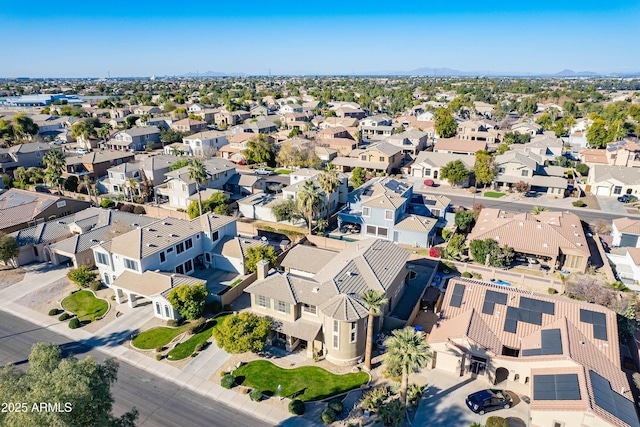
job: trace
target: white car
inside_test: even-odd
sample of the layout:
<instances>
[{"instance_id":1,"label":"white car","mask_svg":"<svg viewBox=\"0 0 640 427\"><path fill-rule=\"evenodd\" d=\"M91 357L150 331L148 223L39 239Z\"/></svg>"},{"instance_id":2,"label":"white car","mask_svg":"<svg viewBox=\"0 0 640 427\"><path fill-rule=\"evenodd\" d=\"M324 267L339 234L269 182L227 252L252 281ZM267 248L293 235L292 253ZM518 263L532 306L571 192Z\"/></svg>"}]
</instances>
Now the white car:
<instances>
[{"instance_id":1,"label":"white car","mask_svg":"<svg viewBox=\"0 0 640 427\"><path fill-rule=\"evenodd\" d=\"M90 153L87 150L83 149L77 149L76 152L78 154L84 155Z\"/></svg>"},{"instance_id":2,"label":"white car","mask_svg":"<svg viewBox=\"0 0 640 427\"><path fill-rule=\"evenodd\" d=\"M258 175L272 175L273 173L273 172L267 169L263 168L258 168L260 169L256 169L255 172Z\"/></svg>"}]
</instances>

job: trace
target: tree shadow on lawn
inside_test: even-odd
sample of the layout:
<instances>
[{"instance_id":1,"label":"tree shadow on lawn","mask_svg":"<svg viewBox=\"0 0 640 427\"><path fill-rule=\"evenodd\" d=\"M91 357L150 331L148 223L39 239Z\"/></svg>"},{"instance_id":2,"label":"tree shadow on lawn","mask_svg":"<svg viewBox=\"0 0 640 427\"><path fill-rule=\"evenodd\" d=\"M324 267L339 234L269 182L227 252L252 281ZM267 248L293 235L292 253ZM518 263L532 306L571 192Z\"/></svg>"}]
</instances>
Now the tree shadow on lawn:
<instances>
[{"instance_id":1,"label":"tree shadow on lawn","mask_svg":"<svg viewBox=\"0 0 640 427\"><path fill-rule=\"evenodd\" d=\"M113 332L106 336L95 336L90 338L86 340L81 340L80 343L86 345L93 347L98 347L102 346L111 347L116 347L132 339L138 334L139 330L137 329L128 329L123 331Z\"/></svg>"}]
</instances>

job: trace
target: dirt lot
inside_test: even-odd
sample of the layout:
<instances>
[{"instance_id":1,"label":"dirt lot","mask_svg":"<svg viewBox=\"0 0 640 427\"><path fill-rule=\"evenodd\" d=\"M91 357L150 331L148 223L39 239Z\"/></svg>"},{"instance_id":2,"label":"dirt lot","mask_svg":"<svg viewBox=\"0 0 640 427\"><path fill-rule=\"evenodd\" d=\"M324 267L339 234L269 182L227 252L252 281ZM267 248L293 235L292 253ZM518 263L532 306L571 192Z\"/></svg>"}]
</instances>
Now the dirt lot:
<instances>
[{"instance_id":1,"label":"dirt lot","mask_svg":"<svg viewBox=\"0 0 640 427\"><path fill-rule=\"evenodd\" d=\"M23 280L26 272L23 268L13 268L6 266L0 265L0 290L6 288L15 284Z\"/></svg>"}]
</instances>

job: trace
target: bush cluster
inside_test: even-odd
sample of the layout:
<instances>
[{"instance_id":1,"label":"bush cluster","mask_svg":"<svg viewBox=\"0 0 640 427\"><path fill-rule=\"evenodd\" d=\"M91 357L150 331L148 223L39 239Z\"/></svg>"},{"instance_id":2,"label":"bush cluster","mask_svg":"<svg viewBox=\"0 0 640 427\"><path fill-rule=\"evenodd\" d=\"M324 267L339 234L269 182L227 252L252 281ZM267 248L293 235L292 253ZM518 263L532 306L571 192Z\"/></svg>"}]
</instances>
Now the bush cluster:
<instances>
[{"instance_id":1,"label":"bush cluster","mask_svg":"<svg viewBox=\"0 0 640 427\"><path fill-rule=\"evenodd\" d=\"M142 215L146 214L146 211L144 207L142 206L138 206L138 205L133 208L133 213L138 215Z\"/></svg>"},{"instance_id":2,"label":"bush cluster","mask_svg":"<svg viewBox=\"0 0 640 427\"><path fill-rule=\"evenodd\" d=\"M167 326L171 327L175 327L179 326L179 322L176 320L168 320L167 322Z\"/></svg>"},{"instance_id":3,"label":"bush cluster","mask_svg":"<svg viewBox=\"0 0 640 427\"><path fill-rule=\"evenodd\" d=\"M233 387L234 383L234 378L232 374L227 374L221 378L221 386L227 389L231 389Z\"/></svg>"},{"instance_id":4,"label":"bush cluster","mask_svg":"<svg viewBox=\"0 0 640 427\"><path fill-rule=\"evenodd\" d=\"M472 276L473 275L469 272L463 272L462 274L461 272L461 277L466 278L471 278Z\"/></svg>"},{"instance_id":5,"label":"bush cluster","mask_svg":"<svg viewBox=\"0 0 640 427\"><path fill-rule=\"evenodd\" d=\"M325 408L321 414L321 420L326 424L330 424L335 421L336 417L336 413L331 409L329 407Z\"/></svg>"},{"instance_id":6,"label":"bush cluster","mask_svg":"<svg viewBox=\"0 0 640 427\"><path fill-rule=\"evenodd\" d=\"M258 402L262 400L263 395L261 391L257 389L253 389L249 394L250 399L253 401Z\"/></svg>"},{"instance_id":7,"label":"bush cluster","mask_svg":"<svg viewBox=\"0 0 640 427\"><path fill-rule=\"evenodd\" d=\"M343 405L342 400L338 398L334 398L328 402L328 408L329 408L335 412L336 414L341 413L343 409Z\"/></svg>"},{"instance_id":8,"label":"bush cluster","mask_svg":"<svg viewBox=\"0 0 640 427\"><path fill-rule=\"evenodd\" d=\"M60 310L56 308L54 308L50 310L48 314L50 315L48 316L53 316L58 315L58 314Z\"/></svg>"},{"instance_id":9,"label":"bush cluster","mask_svg":"<svg viewBox=\"0 0 640 427\"><path fill-rule=\"evenodd\" d=\"M98 291L102 286L101 282L97 280L96 281L90 282L89 285L89 289L94 292Z\"/></svg>"},{"instance_id":10,"label":"bush cluster","mask_svg":"<svg viewBox=\"0 0 640 427\"><path fill-rule=\"evenodd\" d=\"M75 317L71 319L69 323L69 328L72 329L76 329L80 327L80 322L78 318L76 317Z\"/></svg>"},{"instance_id":11,"label":"bush cluster","mask_svg":"<svg viewBox=\"0 0 640 427\"><path fill-rule=\"evenodd\" d=\"M70 316L67 312L63 312L58 318L59 321L64 321L70 318Z\"/></svg>"},{"instance_id":12,"label":"bush cluster","mask_svg":"<svg viewBox=\"0 0 640 427\"><path fill-rule=\"evenodd\" d=\"M298 415L303 415L305 411L305 403L299 399L295 399L291 401L290 400L288 407L288 409L291 414Z\"/></svg>"},{"instance_id":13,"label":"bush cluster","mask_svg":"<svg viewBox=\"0 0 640 427\"><path fill-rule=\"evenodd\" d=\"M195 347L195 352L201 352L203 350L204 346L202 343L198 343Z\"/></svg>"}]
</instances>

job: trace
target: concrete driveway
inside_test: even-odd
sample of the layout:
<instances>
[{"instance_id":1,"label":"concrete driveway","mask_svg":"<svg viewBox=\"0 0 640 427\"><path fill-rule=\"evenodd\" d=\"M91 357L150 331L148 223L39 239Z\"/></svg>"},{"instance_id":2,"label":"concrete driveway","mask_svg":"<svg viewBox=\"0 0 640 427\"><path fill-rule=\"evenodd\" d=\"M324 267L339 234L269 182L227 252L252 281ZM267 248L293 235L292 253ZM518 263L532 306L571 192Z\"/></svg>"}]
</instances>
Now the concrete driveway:
<instances>
[{"instance_id":1,"label":"concrete driveway","mask_svg":"<svg viewBox=\"0 0 640 427\"><path fill-rule=\"evenodd\" d=\"M620 214L622 216L627 215L627 211L625 207L625 204L617 201L618 196L612 197L600 196L596 196L602 211L604 212Z\"/></svg>"},{"instance_id":2,"label":"concrete driveway","mask_svg":"<svg viewBox=\"0 0 640 427\"><path fill-rule=\"evenodd\" d=\"M514 399L514 406L509 409L503 409L491 412L481 416L474 413L466 406L465 400L468 395L493 386L483 377L474 378L470 376L461 377L437 370L432 370L427 372L427 388L414 418L413 426L467 427L473 422L478 422L484 425L488 417L493 415L502 417L508 420L511 427L524 427L528 425L529 415L529 405L519 399L518 394L510 393Z\"/></svg>"}]
</instances>

